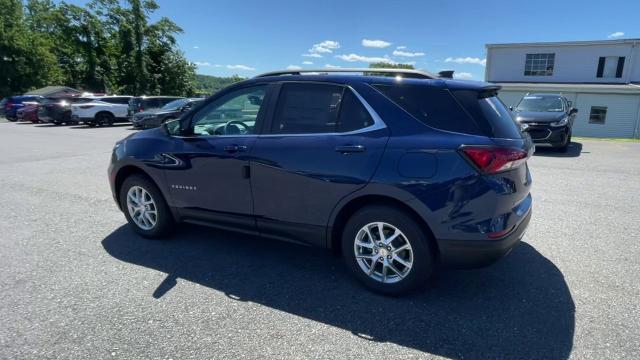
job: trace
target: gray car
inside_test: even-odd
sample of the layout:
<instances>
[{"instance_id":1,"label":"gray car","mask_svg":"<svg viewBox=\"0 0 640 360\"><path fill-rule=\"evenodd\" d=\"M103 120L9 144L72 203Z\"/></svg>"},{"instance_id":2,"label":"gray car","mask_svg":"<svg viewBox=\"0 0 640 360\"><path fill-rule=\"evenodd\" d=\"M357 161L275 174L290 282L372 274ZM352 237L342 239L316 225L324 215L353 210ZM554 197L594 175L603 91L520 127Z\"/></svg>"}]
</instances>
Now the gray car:
<instances>
[{"instance_id":1,"label":"gray car","mask_svg":"<svg viewBox=\"0 0 640 360\"><path fill-rule=\"evenodd\" d=\"M205 99L200 98L186 98L182 99L178 99L168 103L161 108L137 113L133 115L132 123L135 128L145 129L157 127L166 122L172 120L179 118L182 114Z\"/></svg>"},{"instance_id":2,"label":"gray car","mask_svg":"<svg viewBox=\"0 0 640 360\"><path fill-rule=\"evenodd\" d=\"M547 94L538 93L534 94L528 94L523 97L515 108L509 108L513 111L515 119L520 125L523 132L527 132L531 137L536 146L548 146L559 150L563 152L567 150L571 140L572 128L575 117L578 110L572 107L571 101L568 101L565 97L560 94Z\"/></svg>"}]
</instances>

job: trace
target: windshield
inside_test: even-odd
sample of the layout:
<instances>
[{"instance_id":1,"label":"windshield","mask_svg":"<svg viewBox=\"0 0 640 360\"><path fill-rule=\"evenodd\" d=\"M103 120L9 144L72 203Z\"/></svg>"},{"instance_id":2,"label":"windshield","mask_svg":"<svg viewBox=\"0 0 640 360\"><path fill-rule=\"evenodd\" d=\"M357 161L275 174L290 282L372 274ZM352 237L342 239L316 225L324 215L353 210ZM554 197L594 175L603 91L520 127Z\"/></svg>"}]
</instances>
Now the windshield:
<instances>
[{"instance_id":1,"label":"windshield","mask_svg":"<svg viewBox=\"0 0 640 360\"><path fill-rule=\"evenodd\" d=\"M181 99L173 101L172 101L164 105L161 109L166 110L171 110L178 109L187 104L190 100L188 99Z\"/></svg>"},{"instance_id":2,"label":"windshield","mask_svg":"<svg viewBox=\"0 0 640 360\"><path fill-rule=\"evenodd\" d=\"M546 112L559 112L563 111L563 104L560 98L556 96L525 96L516 107L516 111Z\"/></svg>"}]
</instances>

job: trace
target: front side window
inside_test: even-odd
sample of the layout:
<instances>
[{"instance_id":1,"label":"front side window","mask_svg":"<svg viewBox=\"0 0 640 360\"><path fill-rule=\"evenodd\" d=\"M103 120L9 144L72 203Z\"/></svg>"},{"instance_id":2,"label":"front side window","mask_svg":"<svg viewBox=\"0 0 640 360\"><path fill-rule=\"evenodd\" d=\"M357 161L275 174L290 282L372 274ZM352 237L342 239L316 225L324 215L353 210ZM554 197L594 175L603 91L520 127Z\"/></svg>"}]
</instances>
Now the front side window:
<instances>
[{"instance_id":1,"label":"front side window","mask_svg":"<svg viewBox=\"0 0 640 360\"><path fill-rule=\"evenodd\" d=\"M266 95L267 85L258 85L239 89L227 94L221 98L217 99L205 106L193 116L192 123L192 134L197 135L242 135L255 134L257 130L256 125L258 121L261 109L263 109L263 101Z\"/></svg>"},{"instance_id":2,"label":"front side window","mask_svg":"<svg viewBox=\"0 0 640 360\"><path fill-rule=\"evenodd\" d=\"M538 54L526 54L526 57L524 73L525 76L549 76L553 75L555 57L555 53L540 53Z\"/></svg>"},{"instance_id":3,"label":"front side window","mask_svg":"<svg viewBox=\"0 0 640 360\"><path fill-rule=\"evenodd\" d=\"M607 111L607 107L601 106L592 106L590 112L589 119L589 123L594 124L604 124L605 122L606 115Z\"/></svg>"},{"instance_id":4,"label":"front side window","mask_svg":"<svg viewBox=\"0 0 640 360\"><path fill-rule=\"evenodd\" d=\"M560 112L564 111L564 106L563 102L561 98L556 96L530 95L524 97L516 107L516 111L548 112Z\"/></svg>"}]
</instances>

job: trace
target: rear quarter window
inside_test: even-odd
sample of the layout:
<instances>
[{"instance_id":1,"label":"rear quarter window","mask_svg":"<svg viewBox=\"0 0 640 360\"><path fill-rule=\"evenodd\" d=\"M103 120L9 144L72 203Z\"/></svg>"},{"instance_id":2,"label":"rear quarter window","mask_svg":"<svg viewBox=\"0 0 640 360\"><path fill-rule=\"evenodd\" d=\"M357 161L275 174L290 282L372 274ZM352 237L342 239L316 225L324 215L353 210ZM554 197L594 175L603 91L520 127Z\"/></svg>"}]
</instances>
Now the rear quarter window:
<instances>
[{"instance_id":1,"label":"rear quarter window","mask_svg":"<svg viewBox=\"0 0 640 360\"><path fill-rule=\"evenodd\" d=\"M473 90L454 90L453 93L456 98L465 109L488 136L497 138L518 139L522 138L522 134L518 126L510 113L495 92L488 92L484 93Z\"/></svg>"},{"instance_id":2,"label":"rear quarter window","mask_svg":"<svg viewBox=\"0 0 640 360\"><path fill-rule=\"evenodd\" d=\"M381 84L373 86L389 99L416 119L426 125L437 129L454 132L476 135L485 135L476 123L461 107L448 89L439 88L421 85L392 85Z\"/></svg>"}]
</instances>

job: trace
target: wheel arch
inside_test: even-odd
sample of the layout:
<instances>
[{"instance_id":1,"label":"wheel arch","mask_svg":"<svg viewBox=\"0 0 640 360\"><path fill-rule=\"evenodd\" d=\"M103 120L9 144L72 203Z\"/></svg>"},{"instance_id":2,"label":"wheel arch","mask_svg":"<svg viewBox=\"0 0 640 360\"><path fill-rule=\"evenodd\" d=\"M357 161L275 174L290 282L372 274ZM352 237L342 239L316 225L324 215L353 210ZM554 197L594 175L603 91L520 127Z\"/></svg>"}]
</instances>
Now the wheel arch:
<instances>
[{"instance_id":1,"label":"wheel arch","mask_svg":"<svg viewBox=\"0 0 640 360\"><path fill-rule=\"evenodd\" d=\"M120 193L122 185L127 178L135 174L140 175L146 178L159 188L158 184L149 174L139 167L134 165L125 165L117 171L114 182L114 187L118 205L122 210L122 204L120 204Z\"/></svg>"},{"instance_id":2,"label":"wheel arch","mask_svg":"<svg viewBox=\"0 0 640 360\"><path fill-rule=\"evenodd\" d=\"M340 252L341 247L340 244L344 227L351 216L359 210L365 207L375 205L389 206L400 209L410 215L424 230L430 243L429 244L434 256L437 256L439 252L438 246L430 226L421 214L406 202L390 196L381 194L365 194L350 199L336 211L334 211L334 215L328 229L328 245L333 252Z\"/></svg>"},{"instance_id":3,"label":"wheel arch","mask_svg":"<svg viewBox=\"0 0 640 360\"><path fill-rule=\"evenodd\" d=\"M115 118L115 116L111 111L107 110L100 110L94 115L94 119L97 119L98 116L102 114L105 114L112 117L113 118Z\"/></svg>"}]
</instances>

